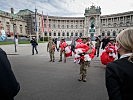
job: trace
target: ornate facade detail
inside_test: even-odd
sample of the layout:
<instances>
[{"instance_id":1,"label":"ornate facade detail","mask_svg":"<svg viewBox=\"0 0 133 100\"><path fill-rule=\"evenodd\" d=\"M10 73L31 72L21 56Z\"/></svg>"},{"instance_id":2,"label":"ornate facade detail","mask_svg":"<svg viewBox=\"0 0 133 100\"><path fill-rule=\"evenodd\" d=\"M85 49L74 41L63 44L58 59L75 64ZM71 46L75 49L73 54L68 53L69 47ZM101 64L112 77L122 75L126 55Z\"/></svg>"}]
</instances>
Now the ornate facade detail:
<instances>
[{"instance_id":1,"label":"ornate facade detail","mask_svg":"<svg viewBox=\"0 0 133 100\"><path fill-rule=\"evenodd\" d=\"M117 34L123 30L128 27L133 27L133 11L130 11L122 13L107 15L101 15L101 9L98 5L96 8L93 4L92 6L85 9L84 17L64 17L52 16L48 16L48 22L49 22L47 26L47 15L44 15L44 32L43 34L41 30L42 28L42 24L41 26L42 20L41 22L42 15L38 13L36 18L37 20L37 24L38 30L40 37L44 36L53 37L64 37L66 38L84 36L88 36L92 37L100 35L104 36L107 35L112 37L116 37ZM17 22L16 26L16 30L19 34L26 35L36 35L35 28L35 14L34 12L27 9L23 10L20 10L17 14L13 14L13 15ZM0 11L0 20L4 25L4 30L5 28L7 33L12 32L12 25L10 21L12 14L2 11ZM49 30L48 28L49 25Z\"/></svg>"}]
</instances>

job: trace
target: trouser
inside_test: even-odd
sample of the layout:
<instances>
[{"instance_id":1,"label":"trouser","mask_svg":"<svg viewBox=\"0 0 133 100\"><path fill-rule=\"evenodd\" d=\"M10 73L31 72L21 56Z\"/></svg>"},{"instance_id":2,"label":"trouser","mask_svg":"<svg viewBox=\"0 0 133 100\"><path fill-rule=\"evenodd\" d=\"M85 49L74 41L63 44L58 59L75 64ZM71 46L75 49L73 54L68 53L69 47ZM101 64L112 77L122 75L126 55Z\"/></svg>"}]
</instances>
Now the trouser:
<instances>
[{"instance_id":1,"label":"trouser","mask_svg":"<svg viewBox=\"0 0 133 100\"><path fill-rule=\"evenodd\" d=\"M36 50L36 54L38 54L37 47L38 46L32 46L32 54L34 54L34 48Z\"/></svg>"},{"instance_id":2,"label":"trouser","mask_svg":"<svg viewBox=\"0 0 133 100\"><path fill-rule=\"evenodd\" d=\"M64 51L60 50L60 61L62 61L62 55L64 55L64 61L66 61L65 51L63 50Z\"/></svg>"},{"instance_id":3,"label":"trouser","mask_svg":"<svg viewBox=\"0 0 133 100\"><path fill-rule=\"evenodd\" d=\"M50 59L52 61L54 61L55 60L54 51L49 51Z\"/></svg>"},{"instance_id":4,"label":"trouser","mask_svg":"<svg viewBox=\"0 0 133 100\"><path fill-rule=\"evenodd\" d=\"M87 72L87 67L91 66L90 65L90 62L88 61L81 61L80 66L80 79L85 80L86 80Z\"/></svg>"},{"instance_id":5,"label":"trouser","mask_svg":"<svg viewBox=\"0 0 133 100\"><path fill-rule=\"evenodd\" d=\"M100 47L97 47L96 50L97 58L99 55L99 51Z\"/></svg>"}]
</instances>

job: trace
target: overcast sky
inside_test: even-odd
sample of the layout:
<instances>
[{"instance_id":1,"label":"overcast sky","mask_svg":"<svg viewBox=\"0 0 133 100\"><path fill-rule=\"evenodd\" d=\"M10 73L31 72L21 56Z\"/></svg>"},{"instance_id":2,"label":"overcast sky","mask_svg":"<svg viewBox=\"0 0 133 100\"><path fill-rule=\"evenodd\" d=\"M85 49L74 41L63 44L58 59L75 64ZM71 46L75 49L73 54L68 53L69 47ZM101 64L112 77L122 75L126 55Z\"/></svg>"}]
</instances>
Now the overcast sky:
<instances>
[{"instance_id":1,"label":"overcast sky","mask_svg":"<svg viewBox=\"0 0 133 100\"><path fill-rule=\"evenodd\" d=\"M13 7L16 13L17 11L24 9L28 9L34 11L36 5L37 10L38 9L39 14L40 13L43 11L43 13L47 15L47 14L53 16L77 16L82 17L84 16L85 8L90 7L92 4L96 6L100 6L101 8L102 15L114 14L123 12L132 11L133 11L133 0L0 0L0 10L1 10L5 11L10 12L10 8Z\"/></svg>"}]
</instances>

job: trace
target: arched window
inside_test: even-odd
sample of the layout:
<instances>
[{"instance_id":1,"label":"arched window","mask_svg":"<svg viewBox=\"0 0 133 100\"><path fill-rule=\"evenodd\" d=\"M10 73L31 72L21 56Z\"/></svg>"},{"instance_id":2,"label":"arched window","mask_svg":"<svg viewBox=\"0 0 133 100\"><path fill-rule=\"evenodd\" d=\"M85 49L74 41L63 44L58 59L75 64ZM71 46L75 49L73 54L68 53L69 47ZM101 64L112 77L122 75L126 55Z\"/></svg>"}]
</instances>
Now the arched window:
<instances>
[{"instance_id":1,"label":"arched window","mask_svg":"<svg viewBox=\"0 0 133 100\"><path fill-rule=\"evenodd\" d=\"M108 31L107 34L107 36L110 36L110 31Z\"/></svg>"},{"instance_id":2,"label":"arched window","mask_svg":"<svg viewBox=\"0 0 133 100\"><path fill-rule=\"evenodd\" d=\"M113 36L116 36L116 31L113 31Z\"/></svg>"},{"instance_id":3,"label":"arched window","mask_svg":"<svg viewBox=\"0 0 133 100\"><path fill-rule=\"evenodd\" d=\"M54 36L56 36L56 32L54 32Z\"/></svg>"},{"instance_id":4,"label":"arched window","mask_svg":"<svg viewBox=\"0 0 133 100\"><path fill-rule=\"evenodd\" d=\"M67 32L67 36L69 36L69 32Z\"/></svg>"},{"instance_id":5,"label":"arched window","mask_svg":"<svg viewBox=\"0 0 133 100\"><path fill-rule=\"evenodd\" d=\"M45 32L44 35L47 36L47 32Z\"/></svg>"},{"instance_id":6,"label":"arched window","mask_svg":"<svg viewBox=\"0 0 133 100\"><path fill-rule=\"evenodd\" d=\"M65 33L63 31L62 36L65 36Z\"/></svg>"},{"instance_id":7,"label":"arched window","mask_svg":"<svg viewBox=\"0 0 133 100\"><path fill-rule=\"evenodd\" d=\"M72 31L71 36L73 36L73 32Z\"/></svg>"},{"instance_id":8,"label":"arched window","mask_svg":"<svg viewBox=\"0 0 133 100\"><path fill-rule=\"evenodd\" d=\"M75 36L78 36L78 33L75 33Z\"/></svg>"},{"instance_id":9,"label":"arched window","mask_svg":"<svg viewBox=\"0 0 133 100\"><path fill-rule=\"evenodd\" d=\"M82 33L80 33L80 38L82 35Z\"/></svg>"},{"instance_id":10,"label":"arched window","mask_svg":"<svg viewBox=\"0 0 133 100\"><path fill-rule=\"evenodd\" d=\"M58 32L58 36L60 36L60 32Z\"/></svg>"},{"instance_id":11,"label":"arched window","mask_svg":"<svg viewBox=\"0 0 133 100\"><path fill-rule=\"evenodd\" d=\"M49 36L51 36L51 32L49 32Z\"/></svg>"},{"instance_id":12,"label":"arched window","mask_svg":"<svg viewBox=\"0 0 133 100\"><path fill-rule=\"evenodd\" d=\"M105 36L105 32L103 30L102 35L103 36Z\"/></svg>"}]
</instances>

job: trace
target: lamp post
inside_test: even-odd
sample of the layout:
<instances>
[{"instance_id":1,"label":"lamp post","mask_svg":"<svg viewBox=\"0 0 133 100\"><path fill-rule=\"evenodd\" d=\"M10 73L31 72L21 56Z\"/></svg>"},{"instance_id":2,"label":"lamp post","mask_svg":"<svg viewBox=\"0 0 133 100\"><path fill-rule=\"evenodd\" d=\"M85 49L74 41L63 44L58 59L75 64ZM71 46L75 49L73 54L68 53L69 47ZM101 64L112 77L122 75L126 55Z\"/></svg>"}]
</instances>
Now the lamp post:
<instances>
[{"instance_id":1,"label":"lamp post","mask_svg":"<svg viewBox=\"0 0 133 100\"><path fill-rule=\"evenodd\" d=\"M10 20L13 25L13 29L14 41L15 52L17 52L16 43L16 37L15 28L16 18L15 20L12 16L11 20Z\"/></svg>"}]
</instances>

